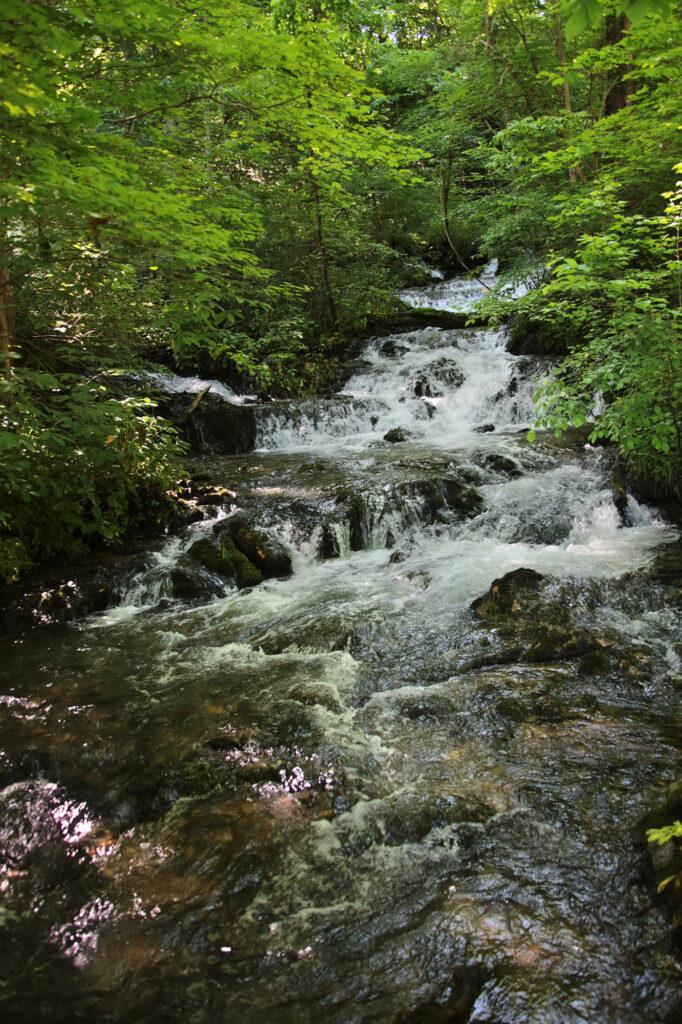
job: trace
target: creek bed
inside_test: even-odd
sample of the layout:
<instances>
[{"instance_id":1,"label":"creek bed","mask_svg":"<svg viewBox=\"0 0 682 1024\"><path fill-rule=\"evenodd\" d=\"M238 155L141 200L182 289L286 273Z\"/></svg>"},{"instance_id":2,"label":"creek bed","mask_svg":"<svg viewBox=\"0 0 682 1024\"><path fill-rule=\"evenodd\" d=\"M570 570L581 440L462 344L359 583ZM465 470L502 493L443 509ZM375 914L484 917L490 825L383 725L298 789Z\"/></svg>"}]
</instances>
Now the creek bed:
<instances>
[{"instance_id":1,"label":"creek bed","mask_svg":"<svg viewBox=\"0 0 682 1024\"><path fill-rule=\"evenodd\" d=\"M500 333L427 329L369 343L361 365L338 400L261 410L256 452L202 461L202 472L233 495L216 518L241 510L290 545L294 574L197 603L170 596L163 581L209 521L170 541L130 585L119 606L79 623L12 636L3 643L0 822L3 959L0 1004L12 1021L194 1022L224 1020L261 1024L404 1022L639 1024L675 1018L680 978L664 912L646 887L637 824L680 771L679 698L680 638L674 584L655 569L675 546L676 533L657 512L630 499L623 519L611 500L609 454L576 440L525 442L533 388L546 367L507 354ZM469 607L495 580L523 566L544 577L538 596L505 619L481 619ZM442 309L475 297L468 283L437 284ZM394 429L406 438L393 445L382 438ZM428 289L409 298L428 306Z\"/></svg>"}]
</instances>

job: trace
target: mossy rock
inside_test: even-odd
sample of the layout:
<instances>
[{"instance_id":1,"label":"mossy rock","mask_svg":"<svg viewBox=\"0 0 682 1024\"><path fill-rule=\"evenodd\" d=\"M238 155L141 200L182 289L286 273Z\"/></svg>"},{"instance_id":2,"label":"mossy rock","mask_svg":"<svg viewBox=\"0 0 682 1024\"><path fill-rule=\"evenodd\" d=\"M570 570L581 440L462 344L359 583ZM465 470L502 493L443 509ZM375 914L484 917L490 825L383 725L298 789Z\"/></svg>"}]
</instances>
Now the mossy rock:
<instances>
[{"instance_id":1,"label":"mossy rock","mask_svg":"<svg viewBox=\"0 0 682 1024\"><path fill-rule=\"evenodd\" d=\"M293 568L291 555L285 546L261 530L253 527L242 515L230 517L217 525L215 532L222 538L231 542L231 546L227 550L231 551L235 549L257 568L262 578L283 578L291 575Z\"/></svg>"},{"instance_id":2,"label":"mossy rock","mask_svg":"<svg viewBox=\"0 0 682 1024\"><path fill-rule=\"evenodd\" d=\"M227 536L220 539L220 552L223 559L231 565L235 581L240 589L255 586L262 582L263 574L236 546L234 542Z\"/></svg>"},{"instance_id":3,"label":"mossy rock","mask_svg":"<svg viewBox=\"0 0 682 1024\"><path fill-rule=\"evenodd\" d=\"M203 538L194 542L187 552L185 558L190 561L220 575L227 576L232 576L232 567L230 561L224 557L219 548L209 538Z\"/></svg>"},{"instance_id":4,"label":"mossy rock","mask_svg":"<svg viewBox=\"0 0 682 1024\"><path fill-rule=\"evenodd\" d=\"M517 478L522 476L523 474L516 462L510 458L499 453L490 453L483 459L483 465L490 470L503 474L510 478Z\"/></svg>"},{"instance_id":5,"label":"mossy rock","mask_svg":"<svg viewBox=\"0 0 682 1024\"><path fill-rule=\"evenodd\" d=\"M229 536L218 537L218 544L207 538L203 538L195 542L185 555L185 560L201 566L212 572L217 574L226 579L233 580L239 588L252 587L262 582L263 576L259 569L238 549Z\"/></svg>"}]
</instances>

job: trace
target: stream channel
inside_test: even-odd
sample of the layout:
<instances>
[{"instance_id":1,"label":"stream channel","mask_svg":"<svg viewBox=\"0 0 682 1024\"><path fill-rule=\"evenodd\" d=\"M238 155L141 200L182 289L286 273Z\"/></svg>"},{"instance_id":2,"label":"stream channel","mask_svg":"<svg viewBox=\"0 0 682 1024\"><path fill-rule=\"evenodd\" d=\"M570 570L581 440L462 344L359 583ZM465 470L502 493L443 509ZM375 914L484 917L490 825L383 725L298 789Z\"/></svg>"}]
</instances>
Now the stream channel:
<instances>
[{"instance_id":1,"label":"stream channel","mask_svg":"<svg viewBox=\"0 0 682 1024\"><path fill-rule=\"evenodd\" d=\"M508 354L503 331L423 329L370 341L335 399L258 406L256 450L246 454L205 457L198 465L206 479L227 489L208 517L159 543L110 609L78 622L23 632L3 640L0 730L0 934L3 944L0 1008L4 1021L280 1024L417 1024L630 1024L679 1020L680 967L670 943L670 922L646 879L639 822L680 772L679 692L680 632L664 562L679 540L660 512L631 498L617 510L610 489L613 454L578 437L526 439L536 382L548 369L541 359ZM286 546L294 572L240 590L187 561L187 551L238 514ZM481 293L478 284L452 279L406 293L413 306L467 310ZM520 573L489 594L492 582L519 568Z\"/></svg>"}]
</instances>

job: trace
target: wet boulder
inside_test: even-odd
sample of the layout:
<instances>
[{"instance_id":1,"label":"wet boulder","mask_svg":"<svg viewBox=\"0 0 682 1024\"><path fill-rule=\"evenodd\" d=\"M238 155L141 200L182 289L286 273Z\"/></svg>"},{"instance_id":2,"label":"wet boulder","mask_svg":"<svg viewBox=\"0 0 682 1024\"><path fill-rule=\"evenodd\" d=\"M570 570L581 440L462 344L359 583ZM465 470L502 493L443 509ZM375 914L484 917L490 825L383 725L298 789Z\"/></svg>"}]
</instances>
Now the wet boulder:
<instances>
[{"instance_id":1,"label":"wet boulder","mask_svg":"<svg viewBox=\"0 0 682 1024\"><path fill-rule=\"evenodd\" d=\"M322 524L318 550L318 555L322 560L338 558L342 556L341 544L339 534L339 524L329 521Z\"/></svg>"},{"instance_id":2,"label":"wet boulder","mask_svg":"<svg viewBox=\"0 0 682 1024\"><path fill-rule=\"evenodd\" d=\"M682 539L678 539L675 543L668 544L660 548L656 554L653 564L648 571L651 578L669 586L670 600L678 604L682 601Z\"/></svg>"},{"instance_id":3,"label":"wet boulder","mask_svg":"<svg viewBox=\"0 0 682 1024\"><path fill-rule=\"evenodd\" d=\"M534 570L527 568L521 568L508 573L493 581L488 593L476 599L471 605L471 609L480 620L492 620L505 616L518 614L537 598L538 593L545 587L546 578Z\"/></svg>"},{"instance_id":4,"label":"wet boulder","mask_svg":"<svg viewBox=\"0 0 682 1024\"><path fill-rule=\"evenodd\" d=\"M53 783L37 780L15 783L0 792L0 859L5 877L5 899L11 903L41 899L42 895L79 876L89 863L84 847L86 836L93 826L89 821L85 805L73 802Z\"/></svg>"},{"instance_id":5,"label":"wet boulder","mask_svg":"<svg viewBox=\"0 0 682 1024\"><path fill-rule=\"evenodd\" d=\"M487 649L467 662L466 669L503 664L534 664L577 659L577 669L585 674L602 673L607 670L617 671L622 675L622 653L616 637L607 631L597 631L582 621L577 613L575 584L568 582L561 584L526 567L511 572L493 582L488 592L474 601L471 606L475 616L493 630L483 638Z\"/></svg>"},{"instance_id":6,"label":"wet boulder","mask_svg":"<svg viewBox=\"0 0 682 1024\"><path fill-rule=\"evenodd\" d=\"M283 578L291 575L293 568L291 554L283 544L270 536L266 532L251 525L247 519L239 514L224 520L216 526L214 533L223 538L228 538L237 550L257 568L264 578Z\"/></svg>"},{"instance_id":7,"label":"wet boulder","mask_svg":"<svg viewBox=\"0 0 682 1024\"><path fill-rule=\"evenodd\" d=\"M611 477L611 494L614 505L618 512L622 523L625 524L626 515L628 504L628 494L622 476L618 467L616 466L613 471Z\"/></svg>"},{"instance_id":8,"label":"wet boulder","mask_svg":"<svg viewBox=\"0 0 682 1024\"><path fill-rule=\"evenodd\" d=\"M165 589L167 597L171 597L189 603L206 603L223 594L225 589L224 581L190 566L177 565L171 569L168 578L168 584Z\"/></svg>"},{"instance_id":9,"label":"wet boulder","mask_svg":"<svg viewBox=\"0 0 682 1024\"><path fill-rule=\"evenodd\" d=\"M248 559L229 536L214 535L214 539L204 538L198 540L193 544L184 557L184 564L197 564L226 580L233 581L240 589L257 585L263 580L263 575L257 566Z\"/></svg>"},{"instance_id":10,"label":"wet boulder","mask_svg":"<svg viewBox=\"0 0 682 1024\"><path fill-rule=\"evenodd\" d=\"M399 499L418 498L423 502L423 522L432 523L441 512L452 511L466 515L474 514L483 508L483 500L481 495L458 476L440 477L429 480L413 480L395 486L393 492Z\"/></svg>"},{"instance_id":11,"label":"wet boulder","mask_svg":"<svg viewBox=\"0 0 682 1024\"><path fill-rule=\"evenodd\" d=\"M486 423L473 428L474 432L479 433L487 433L495 431L495 425L491 423Z\"/></svg>"},{"instance_id":12,"label":"wet boulder","mask_svg":"<svg viewBox=\"0 0 682 1024\"><path fill-rule=\"evenodd\" d=\"M372 842L388 846L398 846L422 841L430 832L448 825L469 822L481 823L487 821L495 812L482 801L457 794L442 796L425 791L405 792L376 803L365 819L367 827L361 841L368 847Z\"/></svg>"},{"instance_id":13,"label":"wet boulder","mask_svg":"<svg viewBox=\"0 0 682 1024\"><path fill-rule=\"evenodd\" d=\"M502 474L510 478L517 478L522 476L523 474L516 462L510 458L496 452L486 455L483 461L483 465L489 469Z\"/></svg>"},{"instance_id":14,"label":"wet boulder","mask_svg":"<svg viewBox=\"0 0 682 1024\"><path fill-rule=\"evenodd\" d=\"M424 376L416 379L413 386L413 392L416 397L422 398L440 397L443 393L435 387L434 388Z\"/></svg>"},{"instance_id":15,"label":"wet boulder","mask_svg":"<svg viewBox=\"0 0 682 1024\"><path fill-rule=\"evenodd\" d=\"M393 444L407 441L411 436L409 432L403 428L393 428L384 435L383 440Z\"/></svg>"},{"instance_id":16,"label":"wet boulder","mask_svg":"<svg viewBox=\"0 0 682 1024\"><path fill-rule=\"evenodd\" d=\"M400 564L407 560L408 556L408 552L403 549L398 549L393 551L389 559L389 564Z\"/></svg>"},{"instance_id":17,"label":"wet boulder","mask_svg":"<svg viewBox=\"0 0 682 1024\"><path fill-rule=\"evenodd\" d=\"M185 557L188 562L195 563L221 575L231 576L232 568L230 560L225 555L219 546L206 537L194 542L187 552Z\"/></svg>"},{"instance_id":18,"label":"wet boulder","mask_svg":"<svg viewBox=\"0 0 682 1024\"><path fill-rule=\"evenodd\" d=\"M431 364L428 368L428 373L431 378L441 384L451 388L458 388L464 383L465 375L455 361L442 357Z\"/></svg>"},{"instance_id":19,"label":"wet boulder","mask_svg":"<svg viewBox=\"0 0 682 1024\"><path fill-rule=\"evenodd\" d=\"M390 338L381 345L380 350L381 354L387 357L392 358L406 354L409 350L409 348L392 338Z\"/></svg>"},{"instance_id":20,"label":"wet boulder","mask_svg":"<svg viewBox=\"0 0 682 1024\"><path fill-rule=\"evenodd\" d=\"M443 478L441 484L446 505L450 509L465 514L475 514L482 510L484 502L479 492L466 481L462 476Z\"/></svg>"},{"instance_id":21,"label":"wet boulder","mask_svg":"<svg viewBox=\"0 0 682 1024\"><path fill-rule=\"evenodd\" d=\"M321 706L335 713L339 713L343 710L336 687L331 684L322 682L311 683L303 682L296 685L289 690L288 695L289 699L305 705L314 706Z\"/></svg>"},{"instance_id":22,"label":"wet boulder","mask_svg":"<svg viewBox=\"0 0 682 1024\"><path fill-rule=\"evenodd\" d=\"M209 392L190 414L196 394L162 394L159 401L159 412L176 424L187 440L194 453L233 454L252 451L256 444L257 420L256 406L235 404Z\"/></svg>"}]
</instances>

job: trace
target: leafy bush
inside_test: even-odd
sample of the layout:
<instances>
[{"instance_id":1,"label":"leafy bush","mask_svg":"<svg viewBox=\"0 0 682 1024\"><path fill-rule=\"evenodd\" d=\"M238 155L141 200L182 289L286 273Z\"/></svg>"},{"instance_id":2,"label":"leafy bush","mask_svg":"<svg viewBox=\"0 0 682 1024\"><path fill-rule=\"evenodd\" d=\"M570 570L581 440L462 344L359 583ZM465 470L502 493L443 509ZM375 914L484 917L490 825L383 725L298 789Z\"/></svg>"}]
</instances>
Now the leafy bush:
<instances>
[{"instance_id":1,"label":"leafy bush","mask_svg":"<svg viewBox=\"0 0 682 1024\"><path fill-rule=\"evenodd\" d=\"M169 423L153 415L153 405L148 399L115 398L102 386L71 374L57 375L25 370L10 386L2 385L3 406L0 415L0 459L3 469L3 486L0 498L0 575L9 580L32 563L52 555L77 555L94 543L115 543L143 512L145 521L161 521L168 508L167 492L178 475L178 458L183 449Z\"/></svg>"},{"instance_id":2,"label":"leafy bush","mask_svg":"<svg viewBox=\"0 0 682 1024\"><path fill-rule=\"evenodd\" d=\"M622 203L614 203L610 229L597 235L582 235L573 258L556 257L550 264L552 279L525 300L537 318L559 326L563 322L580 333L582 341L539 391L539 425L559 431L594 420L591 440L605 439L617 443L633 472L673 490L679 486L679 472L682 465L682 309L679 302L682 270L679 247L679 219L680 191L668 195L669 204L663 217L649 218L625 214Z\"/></svg>"}]
</instances>

